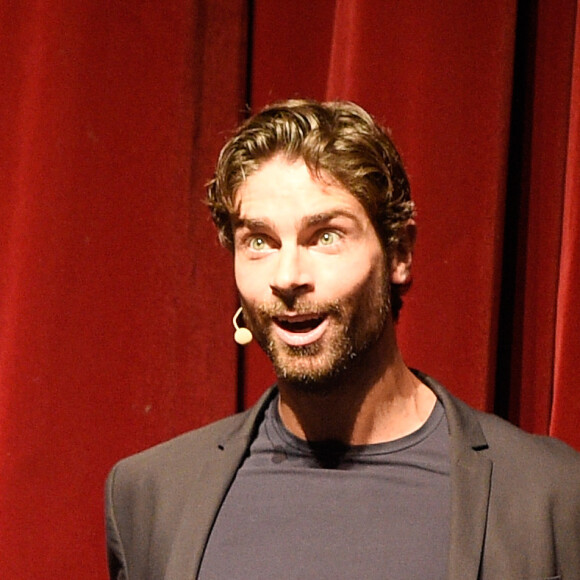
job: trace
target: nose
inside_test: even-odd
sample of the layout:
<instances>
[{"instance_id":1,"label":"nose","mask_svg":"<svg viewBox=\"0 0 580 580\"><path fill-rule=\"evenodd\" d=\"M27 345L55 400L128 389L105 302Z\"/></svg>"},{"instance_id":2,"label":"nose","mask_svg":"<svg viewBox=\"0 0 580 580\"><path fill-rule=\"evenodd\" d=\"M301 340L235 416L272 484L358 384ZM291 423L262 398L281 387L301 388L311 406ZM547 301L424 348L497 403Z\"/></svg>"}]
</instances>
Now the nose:
<instances>
[{"instance_id":1,"label":"nose","mask_svg":"<svg viewBox=\"0 0 580 580\"><path fill-rule=\"evenodd\" d=\"M314 286L314 282L307 254L307 249L299 246L294 247L283 247L279 249L277 259L270 284L272 292L290 306L297 297L313 290Z\"/></svg>"}]
</instances>

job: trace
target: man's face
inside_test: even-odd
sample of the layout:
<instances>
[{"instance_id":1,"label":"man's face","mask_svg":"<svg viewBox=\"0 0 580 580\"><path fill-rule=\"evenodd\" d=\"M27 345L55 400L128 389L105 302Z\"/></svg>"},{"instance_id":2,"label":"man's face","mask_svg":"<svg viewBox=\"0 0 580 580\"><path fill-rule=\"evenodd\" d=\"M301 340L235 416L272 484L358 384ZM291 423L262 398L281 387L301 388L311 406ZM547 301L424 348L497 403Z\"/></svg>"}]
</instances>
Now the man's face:
<instances>
[{"instance_id":1,"label":"man's face","mask_svg":"<svg viewBox=\"0 0 580 580\"><path fill-rule=\"evenodd\" d=\"M379 239L363 207L355 197L338 185L331 185L312 178L305 164L301 161L291 163L281 157L276 157L266 163L243 183L237 194L239 217L234 223L235 278L243 305L246 324L273 362L278 379L309 389L326 386L381 337L389 311L389 295L385 256Z\"/></svg>"}]
</instances>

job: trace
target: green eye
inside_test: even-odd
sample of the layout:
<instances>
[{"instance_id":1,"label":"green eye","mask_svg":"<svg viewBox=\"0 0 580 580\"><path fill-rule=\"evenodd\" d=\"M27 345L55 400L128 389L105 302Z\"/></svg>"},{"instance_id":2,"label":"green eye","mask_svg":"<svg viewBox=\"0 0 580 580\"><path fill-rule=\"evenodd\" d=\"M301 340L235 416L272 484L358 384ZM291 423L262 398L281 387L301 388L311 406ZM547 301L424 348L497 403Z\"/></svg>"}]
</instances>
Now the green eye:
<instances>
[{"instance_id":1,"label":"green eye","mask_svg":"<svg viewBox=\"0 0 580 580\"><path fill-rule=\"evenodd\" d=\"M259 251L263 250L267 247L267 243L263 237L255 237L250 240L249 245L250 249L257 251Z\"/></svg>"},{"instance_id":2,"label":"green eye","mask_svg":"<svg viewBox=\"0 0 580 580\"><path fill-rule=\"evenodd\" d=\"M320 245L327 246L336 243L338 236L335 232L325 232L320 235L319 241Z\"/></svg>"}]
</instances>

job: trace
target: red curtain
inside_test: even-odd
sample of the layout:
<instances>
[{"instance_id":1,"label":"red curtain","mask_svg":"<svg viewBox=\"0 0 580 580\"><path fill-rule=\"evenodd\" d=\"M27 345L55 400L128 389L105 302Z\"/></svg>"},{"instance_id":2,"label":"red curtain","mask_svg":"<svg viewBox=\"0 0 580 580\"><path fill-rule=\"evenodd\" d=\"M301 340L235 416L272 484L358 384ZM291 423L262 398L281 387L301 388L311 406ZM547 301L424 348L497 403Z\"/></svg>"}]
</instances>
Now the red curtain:
<instances>
[{"instance_id":1,"label":"red curtain","mask_svg":"<svg viewBox=\"0 0 580 580\"><path fill-rule=\"evenodd\" d=\"M575 295L580 287L580 177L579 173L580 39L578 0L499 1L467 3L462 0L402 2L379 0L170 0L161 3L41 1L0 2L0 125L0 538L0 571L11 578L105 578L101 488L106 474L116 459L251 404L272 379L269 364L253 345L240 356L232 341L231 320L236 304L230 256L219 247L201 197L218 150L249 104L254 108L288 96L353 99L388 126L406 161L418 210L419 236L414 267L415 284L406 300L398 333L407 363L430 373L476 407L498 411L530 431L555 434L580 449L580 405L575 386L575 363L580 360L579 307Z\"/></svg>"},{"instance_id":2,"label":"red curtain","mask_svg":"<svg viewBox=\"0 0 580 580\"><path fill-rule=\"evenodd\" d=\"M225 133L238 123L245 96L247 6L241 1L88 2L43 0L35 2L2 2L1 109L0 302L0 576L19 579L102 578L106 576L103 522L103 481L114 460L237 410L237 368L230 321L235 302L230 259L219 249L203 203L203 186Z\"/></svg>"},{"instance_id":3,"label":"red curtain","mask_svg":"<svg viewBox=\"0 0 580 580\"><path fill-rule=\"evenodd\" d=\"M516 323L512 364L510 419L530 431L557 435L580 448L580 404L576 395L575 365L580 361L580 332L575 315L578 311L574 298L580 287L578 248L580 221L577 207L580 202L579 149L580 60L579 3L565 0L540 2L534 15L536 41L529 53L530 73L533 77L526 103L526 164L522 172L523 191L518 244Z\"/></svg>"}]
</instances>

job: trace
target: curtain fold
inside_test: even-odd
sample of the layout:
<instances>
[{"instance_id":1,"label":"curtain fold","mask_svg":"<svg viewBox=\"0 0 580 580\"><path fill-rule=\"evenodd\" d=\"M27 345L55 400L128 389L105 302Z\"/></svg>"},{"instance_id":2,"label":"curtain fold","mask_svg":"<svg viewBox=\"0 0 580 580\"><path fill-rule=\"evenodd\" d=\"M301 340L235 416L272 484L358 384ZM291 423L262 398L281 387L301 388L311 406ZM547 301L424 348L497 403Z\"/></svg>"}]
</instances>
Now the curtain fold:
<instances>
[{"instance_id":1,"label":"curtain fold","mask_svg":"<svg viewBox=\"0 0 580 580\"><path fill-rule=\"evenodd\" d=\"M575 24L570 98L564 193L564 202L562 226L562 240L560 260L560 279L558 290L556 323L553 397L549 433L568 441L580 449L580 430L577 425L580 414L580 400L578 396L576 375L580 354L580 326L577 322L580 318L580 308L577 297L580 286L580 12L578 5L575 14Z\"/></svg>"},{"instance_id":2,"label":"curtain fold","mask_svg":"<svg viewBox=\"0 0 580 580\"><path fill-rule=\"evenodd\" d=\"M510 419L529 431L545 434L556 429L552 417L557 377L559 377L558 396L568 398L566 393L574 381L571 375L564 378L562 363L580 359L580 352L572 353L574 338L567 329L575 324L570 317L568 299L562 284L567 284L566 273L573 265L571 252L565 249L575 227L565 220L574 205L580 202L577 185L573 183L577 161L571 148L576 138L571 124L575 108L573 88L574 56L579 41L576 35L577 1L563 0L555 2L539 1L532 23L533 44L530 48L531 69L526 80L524 106L528 108L526 134L523 141L524 161L522 176L522 197L518 255L514 325L512 329L513 339ZM567 429L562 434L566 440L580 447L580 434ZM569 355L556 354L559 342Z\"/></svg>"}]
</instances>

